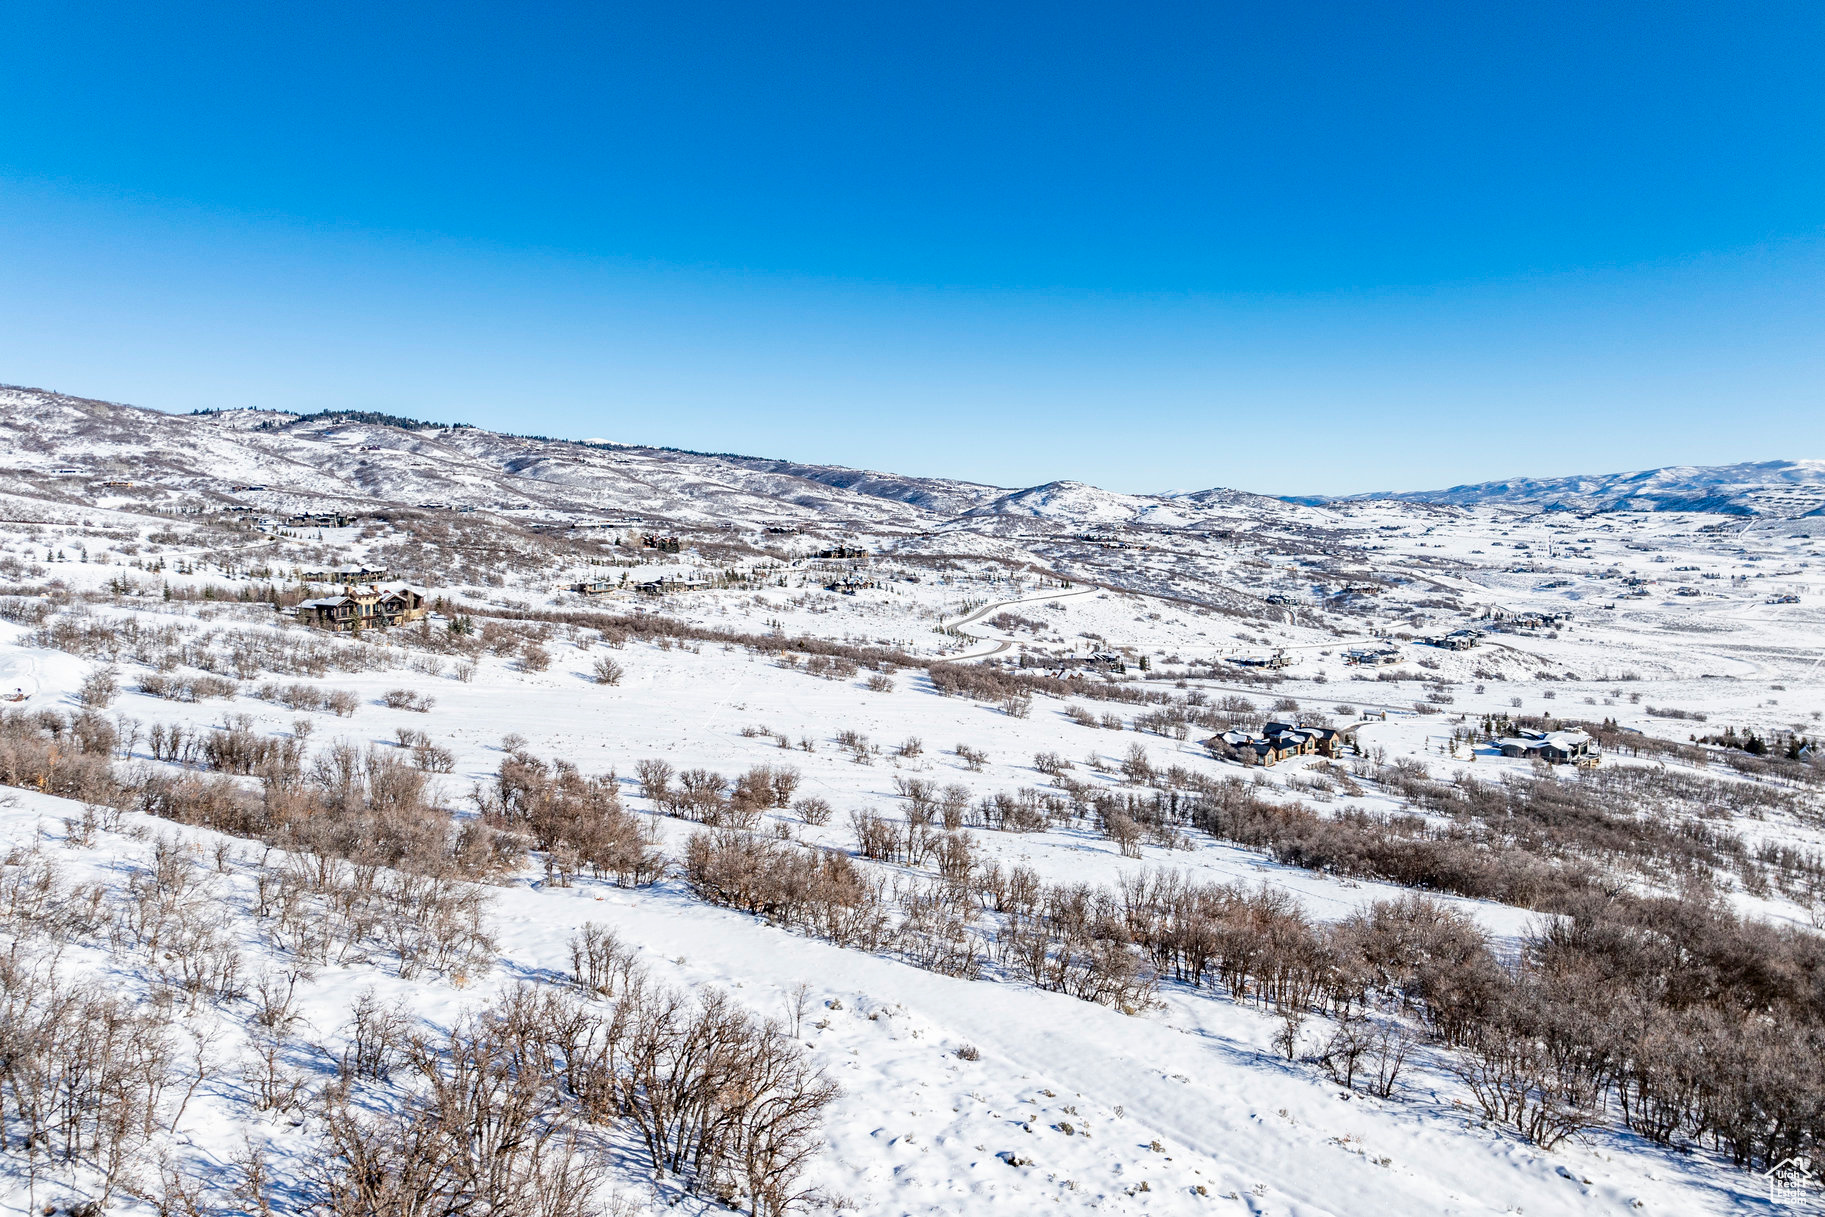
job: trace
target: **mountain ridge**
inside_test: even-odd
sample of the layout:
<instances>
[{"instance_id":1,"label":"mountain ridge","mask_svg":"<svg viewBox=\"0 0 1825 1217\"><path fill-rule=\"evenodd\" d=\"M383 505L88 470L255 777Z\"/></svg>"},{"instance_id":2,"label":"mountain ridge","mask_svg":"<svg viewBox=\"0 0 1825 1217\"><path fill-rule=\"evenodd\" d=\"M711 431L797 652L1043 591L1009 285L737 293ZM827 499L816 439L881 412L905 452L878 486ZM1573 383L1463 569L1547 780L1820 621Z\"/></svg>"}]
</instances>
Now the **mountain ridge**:
<instances>
[{"instance_id":1,"label":"mountain ridge","mask_svg":"<svg viewBox=\"0 0 1825 1217\"><path fill-rule=\"evenodd\" d=\"M1825 515L1825 460L1775 460L1716 466L1677 465L1624 473L1504 479L1422 491L1272 497L1224 487L1161 496L1111 491L1068 478L1022 487L731 453L502 432L463 423L445 424L368 410L277 411L250 407L179 414L23 386L0 385L0 436L21 461L15 473L45 473L79 462L79 473L130 481L133 474L173 492L218 499L257 484L273 497L273 509L383 501L408 506L459 506L571 516L604 513L709 525L740 517L781 527L812 522L933 530L973 523L989 529L1200 528L1219 515L1308 524L1349 503L1377 502L1589 512L1678 511L1785 518Z\"/></svg>"},{"instance_id":2,"label":"mountain ridge","mask_svg":"<svg viewBox=\"0 0 1825 1217\"><path fill-rule=\"evenodd\" d=\"M1825 514L1825 459L1749 461L1717 466L1675 465L1622 473L1572 475L1554 478L1520 477L1457 485L1438 490L1400 492L1380 491L1337 496L1284 496L1284 501L1315 506L1372 501L1446 504L1451 506L1514 505L1546 510L1595 511L1679 511L1790 518Z\"/></svg>"}]
</instances>

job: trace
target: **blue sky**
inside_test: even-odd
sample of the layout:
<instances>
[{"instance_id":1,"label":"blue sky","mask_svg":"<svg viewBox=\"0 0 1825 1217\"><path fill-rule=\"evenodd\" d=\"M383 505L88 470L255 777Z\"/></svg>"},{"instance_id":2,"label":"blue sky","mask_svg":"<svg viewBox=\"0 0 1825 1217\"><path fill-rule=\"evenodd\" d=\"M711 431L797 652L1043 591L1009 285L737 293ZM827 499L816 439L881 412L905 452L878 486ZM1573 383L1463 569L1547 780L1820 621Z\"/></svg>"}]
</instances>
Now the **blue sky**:
<instances>
[{"instance_id":1,"label":"blue sky","mask_svg":"<svg viewBox=\"0 0 1825 1217\"><path fill-rule=\"evenodd\" d=\"M1825 454L1825 8L1812 4L1002 5L55 5L24 2L0 9L9 68L0 95L0 379L157 407L358 407L515 430L767 454L1023 485L1065 476L1131 491L1228 485L1277 493L1423 488L1485 478Z\"/></svg>"}]
</instances>

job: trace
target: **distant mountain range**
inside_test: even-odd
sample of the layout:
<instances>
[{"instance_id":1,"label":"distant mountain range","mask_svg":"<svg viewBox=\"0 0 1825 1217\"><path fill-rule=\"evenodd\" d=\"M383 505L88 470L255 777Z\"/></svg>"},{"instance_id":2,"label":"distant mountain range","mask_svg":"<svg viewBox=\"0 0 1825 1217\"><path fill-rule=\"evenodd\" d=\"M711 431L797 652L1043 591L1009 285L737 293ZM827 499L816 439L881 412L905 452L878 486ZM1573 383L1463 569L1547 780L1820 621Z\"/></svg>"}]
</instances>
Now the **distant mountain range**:
<instances>
[{"instance_id":1,"label":"distant mountain range","mask_svg":"<svg viewBox=\"0 0 1825 1217\"><path fill-rule=\"evenodd\" d=\"M1525 478L1461 485L1436 491L1376 492L1346 496L1289 496L1287 501L1314 506L1368 500L1445 504L1459 506L1502 505L1539 510L1565 510L1583 512L1636 511L1678 511L1792 518L1825 514L1825 460L1751 462L1721 466L1673 466L1626 473L1548 478Z\"/></svg>"},{"instance_id":2,"label":"distant mountain range","mask_svg":"<svg viewBox=\"0 0 1825 1217\"><path fill-rule=\"evenodd\" d=\"M1121 531L1352 528L1345 518L1325 508L1366 501L1580 511L1689 511L1792 518L1825 514L1825 461L1774 461L1715 467L1671 467L1635 473L1480 483L1437 491L1273 498L1224 488L1166 495L1129 495L1067 480L1019 488L748 456L497 433L476 427L423 422L370 411L331 411L310 415L250 409L177 415L35 389L0 386L0 488L88 499L78 486L106 481L133 483L135 497L181 512L249 502L271 512L394 505L506 512L523 521L643 520L652 525L817 527L1009 538Z\"/></svg>"},{"instance_id":3,"label":"distant mountain range","mask_svg":"<svg viewBox=\"0 0 1825 1217\"><path fill-rule=\"evenodd\" d=\"M90 500L96 484L108 484L143 502L175 511L211 510L246 503L267 511L363 510L383 505L505 513L522 522L642 521L653 527L773 526L988 535L1052 535L1086 529L1228 529L1264 525L1307 526L1326 513L1273 498L1223 490L1171 496L1128 495L1066 480L1024 489L740 455L506 434L470 426L424 422L371 411L328 411L308 415L248 409L178 415L36 389L0 386L0 489Z\"/></svg>"}]
</instances>

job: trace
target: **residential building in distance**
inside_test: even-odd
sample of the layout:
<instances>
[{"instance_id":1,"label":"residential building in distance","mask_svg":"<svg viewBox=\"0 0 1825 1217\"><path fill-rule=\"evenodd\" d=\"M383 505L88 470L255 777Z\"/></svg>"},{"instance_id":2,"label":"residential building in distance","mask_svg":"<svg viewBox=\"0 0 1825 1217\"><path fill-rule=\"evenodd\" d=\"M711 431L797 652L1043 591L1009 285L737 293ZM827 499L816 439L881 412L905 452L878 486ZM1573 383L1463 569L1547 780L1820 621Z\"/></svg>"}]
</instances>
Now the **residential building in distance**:
<instances>
[{"instance_id":1,"label":"residential building in distance","mask_svg":"<svg viewBox=\"0 0 1825 1217\"><path fill-rule=\"evenodd\" d=\"M374 628L384 628L424 619L429 612L424 595L406 586L382 587L374 584L364 589L350 585L339 595L306 600L297 606L298 619L312 626L339 632L353 632Z\"/></svg>"}]
</instances>

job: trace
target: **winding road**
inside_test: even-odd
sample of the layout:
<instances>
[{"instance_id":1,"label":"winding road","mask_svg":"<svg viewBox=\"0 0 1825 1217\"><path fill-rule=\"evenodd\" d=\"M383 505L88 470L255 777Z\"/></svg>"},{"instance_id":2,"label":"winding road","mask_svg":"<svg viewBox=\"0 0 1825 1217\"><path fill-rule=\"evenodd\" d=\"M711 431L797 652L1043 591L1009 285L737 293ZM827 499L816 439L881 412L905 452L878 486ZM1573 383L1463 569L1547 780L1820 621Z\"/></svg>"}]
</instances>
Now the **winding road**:
<instances>
[{"instance_id":1,"label":"winding road","mask_svg":"<svg viewBox=\"0 0 1825 1217\"><path fill-rule=\"evenodd\" d=\"M1004 637L986 636L968 632L966 628L991 615L1017 605L1046 602L1094 593L1102 589L1091 586L990 603L976 609L953 621L943 623L943 628L967 633L969 637L993 644L982 649L945 657L947 663L988 658L999 655L1018 645L1016 640Z\"/></svg>"}]
</instances>

